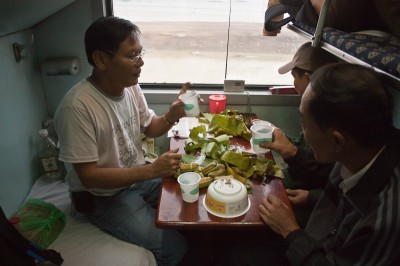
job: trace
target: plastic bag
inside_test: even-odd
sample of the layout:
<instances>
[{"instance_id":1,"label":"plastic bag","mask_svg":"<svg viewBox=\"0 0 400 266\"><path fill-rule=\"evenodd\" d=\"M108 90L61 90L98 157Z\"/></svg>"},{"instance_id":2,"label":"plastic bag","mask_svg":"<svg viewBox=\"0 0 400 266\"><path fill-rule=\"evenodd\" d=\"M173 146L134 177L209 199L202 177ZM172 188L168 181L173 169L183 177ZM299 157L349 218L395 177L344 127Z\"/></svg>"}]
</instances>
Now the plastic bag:
<instances>
[{"instance_id":1,"label":"plastic bag","mask_svg":"<svg viewBox=\"0 0 400 266\"><path fill-rule=\"evenodd\" d=\"M45 249L55 240L65 227L66 221L65 214L52 204L36 198L26 200L15 215L10 220L18 231L27 239Z\"/></svg>"}]
</instances>

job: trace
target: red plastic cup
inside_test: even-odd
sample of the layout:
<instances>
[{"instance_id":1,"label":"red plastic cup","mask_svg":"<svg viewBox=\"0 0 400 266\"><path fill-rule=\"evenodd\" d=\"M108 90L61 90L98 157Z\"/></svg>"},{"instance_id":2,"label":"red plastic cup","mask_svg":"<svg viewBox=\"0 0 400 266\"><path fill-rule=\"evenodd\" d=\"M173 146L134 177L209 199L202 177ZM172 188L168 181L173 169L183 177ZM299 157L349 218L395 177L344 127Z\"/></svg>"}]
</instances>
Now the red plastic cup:
<instances>
[{"instance_id":1,"label":"red plastic cup","mask_svg":"<svg viewBox=\"0 0 400 266\"><path fill-rule=\"evenodd\" d=\"M216 95L210 95L209 98L209 109L210 113L214 114L218 114L225 110L226 102L226 96L224 95L218 94Z\"/></svg>"}]
</instances>

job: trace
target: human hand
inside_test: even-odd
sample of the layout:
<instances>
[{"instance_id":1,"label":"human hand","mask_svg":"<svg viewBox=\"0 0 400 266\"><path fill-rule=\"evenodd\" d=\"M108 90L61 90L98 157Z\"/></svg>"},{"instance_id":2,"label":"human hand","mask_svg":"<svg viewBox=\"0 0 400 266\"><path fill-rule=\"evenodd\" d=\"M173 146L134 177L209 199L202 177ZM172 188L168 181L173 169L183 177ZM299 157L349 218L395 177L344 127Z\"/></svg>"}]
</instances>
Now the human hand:
<instances>
[{"instance_id":1,"label":"human hand","mask_svg":"<svg viewBox=\"0 0 400 266\"><path fill-rule=\"evenodd\" d=\"M282 235L285 238L291 232L300 228L296 221L293 211L285 204L281 200L275 196L271 194L264 198L259 206L260 214L263 221L265 223L275 232Z\"/></svg>"},{"instance_id":2,"label":"human hand","mask_svg":"<svg viewBox=\"0 0 400 266\"><path fill-rule=\"evenodd\" d=\"M312 0L310 1L314 9L318 15L319 15L322 8L322 7L324 0Z\"/></svg>"},{"instance_id":3,"label":"human hand","mask_svg":"<svg viewBox=\"0 0 400 266\"><path fill-rule=\"evenodd\" d=\"M176 153L180 149L176 148L165 153L160 156L152 163L152 167L154 167L154 170L157 175L158 176L167 177L175 175L175 174L179 168L179 167L181 160L181 154Z\"/></svg>"},{"instance_id":4,"label":"human hand","mask_svg":"<svg viewBox=\"0 0 400 266\"><path fill-rule=\"evenodd\" d=\"M183 84L178 94L177 98L181 95L187 92L187 91L191 86L192 88L192 84L191 82L187 82Z\"/></svg>"},{"instance_id":5,"label":"human hand","mask_svg":"<svg viewBox=\"0 0 400 266\"><path fill-rule=\"evenodd\" d=\"M274 132L273 130L272 142L264 142L260 143L260 147L273 150L277 152L281 155L283 159L288 159L295 156L297 152L297 148L286 136L279 128L275 127Z\"/></svg>"},{"instance_id":6,"label":"human hand","mask_svg":"<svg viewBox=\"0 0 400 266\"><path fill-rule=\"evenodd\" d=\"M294 190L288 189L286 189L286 192L288 196L288 198L291 204L296 205L306 205L309 192L310 191L299 189Z\"/></svg>"},{"instance_id":7,"label":"human hand","mask_svg":"<svg viewBox=\"0 0 400 266\"><path fill-rule=\"evenodd\" d=\"M186 93L188 88L192 87L192 83L188 82L186 82L182 87L178 95L178 97L182 94ZM201 95L196 96L198 97L198 100L199 104L202 103L204 103L204 100L199 96Z\"/></svg>"},{"instance_id":8,"label":"human hand","mask_svg":"<svg viewBox=\"0 0 400 266\"><path fill-rule=\"evenodd\" d=\"M178 95L178 97L182 94L186 93L188 88L192 87L192 83L188 82L186 82L182 87ZM201 95L196 96L198 97L198 100L199 104L202 103L204 103L204 100L199 96Z\"/></svg>"},{"instance_id":9,"label":"human hand","mask_svg":"<svg viewBox=\"0 0 400 266\"><path fill-rule=\"evenodd\" d=\"M277 36L281 31L281 29L280 28L276 29L273 31L267 31L264 27L263 29L263 36Z\"/></svg>"}]
</instances>

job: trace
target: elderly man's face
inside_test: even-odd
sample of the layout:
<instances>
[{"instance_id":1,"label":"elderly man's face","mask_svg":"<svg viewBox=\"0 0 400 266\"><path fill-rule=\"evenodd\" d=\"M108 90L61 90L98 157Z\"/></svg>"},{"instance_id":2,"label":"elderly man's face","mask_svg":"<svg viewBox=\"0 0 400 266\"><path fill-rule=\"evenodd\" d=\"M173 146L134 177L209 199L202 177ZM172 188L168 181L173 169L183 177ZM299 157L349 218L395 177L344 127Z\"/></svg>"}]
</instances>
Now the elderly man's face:
<instances>
[{"instance_id":1,"label":"elderly man's face","mask_svg":"<svg viewBox=\"0 0 400 266\"><path fill-rule=\"evenodd\" d=\"M302 127L305 138L307 142L313 150L316 160L323 163L333 162L336 158L335 157L335 139L331 129L326 130L326 132L321 130L320 128L309 114L309 105L310 101L314 95L314 93L311 87L311 84L309 84L304 93L301 100L300 108L299 108L302 121Z\"/></svg>"},{"instance_id":2,"label":"elderly man's face","mask_svg":"<svg viewBox=\"0 0 400 266\"><path fill-rule=\"evenodd\" d=\"M113 83L122 87L128 87L137 84L141 72L141 68L144 64L143 58L139 56L142 52L142 47L140 41L136 35L133 32L132 35L127 38L122 42L120 43L119 48L113 55L114 56L109 56L109 60L107 62L107 77L112 80Z\"/></svg>"}]
</instances>

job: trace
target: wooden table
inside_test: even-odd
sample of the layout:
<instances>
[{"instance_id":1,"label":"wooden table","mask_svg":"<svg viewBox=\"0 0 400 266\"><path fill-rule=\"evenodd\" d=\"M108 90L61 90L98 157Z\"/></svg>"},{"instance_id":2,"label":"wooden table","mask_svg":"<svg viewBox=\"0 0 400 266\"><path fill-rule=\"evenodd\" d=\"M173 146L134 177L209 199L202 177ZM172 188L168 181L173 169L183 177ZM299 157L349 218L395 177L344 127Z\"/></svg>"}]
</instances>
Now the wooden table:
<instances>
[{"instance_id":1,"label":"wooden table","mask_svg":"<svg viewBox=\"0 0 400 266\"><path fill-rule=\"evenodd\" d=\"M200 189L200 193L199 200L193 203L187 203L182 200L179 184L174 177L164 178L162 186L161 193L156 216L156 225L161 228L190 229L219 229L223 228L228 229L239 228L243 229L248 228L255 228L265 226L261 219L259 212L259 206L263 198L272 193L281 199L289 206L290 204L281 180L278 178L273 179L265 185L261 185L261 180L257 178L251 179L253 191L249 196L251 206L248 212L240 217L232 218L220 218L208 213L203 205L203 199L207 191L207 188ZM179 152L184 153L184 147L185 139L171 138L170 143L170 149L179 148ZM231 144L243 146L247 151L251 151L251 146L249 142L239 137L235 137L231 139ZM272 155L268 154L266 155L272 158Z\"/></svg>"}]
</instances>

